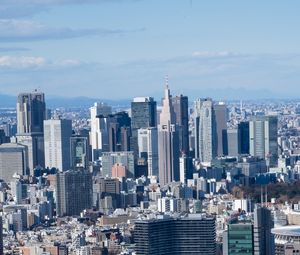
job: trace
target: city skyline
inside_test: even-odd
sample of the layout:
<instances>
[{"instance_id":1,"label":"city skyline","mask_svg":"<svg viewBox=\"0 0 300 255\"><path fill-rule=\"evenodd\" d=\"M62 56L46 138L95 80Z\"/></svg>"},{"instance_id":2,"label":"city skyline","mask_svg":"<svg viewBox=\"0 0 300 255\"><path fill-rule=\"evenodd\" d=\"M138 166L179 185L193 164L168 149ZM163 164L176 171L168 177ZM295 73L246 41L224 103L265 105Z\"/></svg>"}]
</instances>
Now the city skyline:
<instances>
[{"instance_id":1,"label":"city skyline","mask_svg":"<svg viewBox=\"0 0 300 255\"><path fill-rule=\"evenodd\" d=\"M107 99L125 99L137 96L159 95L163 87L163 78L167 73L170 77L171 85L174 95L179 94L184 90L186 95L213 96L220 99L236 99L245 94L250 98L293 98L297 97L293 91L298 87L300 66L299 35L294 32L299 19L297 11L300 4L296 2L289 4L272 2L271 9L269 4L256 1L247 2L231 1L224 3L213 3L194 1L158 1L128 0L102 1L59 0L38 1L3 1L0 8L0 74L0 94L16 95L20 91L32 91L37 88L49 95L73 97L80 96L95 97Z\"/></svg>"}]
</instances>

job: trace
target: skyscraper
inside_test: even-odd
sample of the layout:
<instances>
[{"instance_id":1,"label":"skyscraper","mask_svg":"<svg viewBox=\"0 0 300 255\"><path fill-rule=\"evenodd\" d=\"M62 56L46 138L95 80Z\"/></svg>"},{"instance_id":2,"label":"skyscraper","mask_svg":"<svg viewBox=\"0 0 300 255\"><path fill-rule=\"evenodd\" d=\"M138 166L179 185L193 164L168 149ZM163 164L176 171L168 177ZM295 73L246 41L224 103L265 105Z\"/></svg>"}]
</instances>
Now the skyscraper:
<instances>
[{"instance_id":1,"label":"skyscraper","mask_svg":"<svg viewBox=\"0 0 300 255\"><path fill-rule=\"evenodd\" d=\"M43 121L45 120L46 110L45 100L44 93L36 92L31 93L22 93L18 95L17 108L17 134L39 133L43 133Z\"/></svg>"},{"instance_id":2,"label":"skyscraper","mask_svg":"<svg viewBox=\"0 0 300 255\"><path fill-rule=\"evenodd\" d=\"M265 159L270 167L274 167L277 166L278 154L278 143L277 139L278 125L278 121L277 116L253 116L250 120L249 124L250 142L250 155L255 156Z\"/></svg>"},{"instance_id":3,"label":"skyscraper","mask_svg":"<svg viewBox=\"0 0 300 255\"><path fill-rule=\"evenodd\" d=\"M118 113L106 115L98 115L99 120L104 120L107 122L108 140L108 147L106 151L112 152L123 151L129 151L130 149L131 126L131 119L128 114L127 112L118 112Z\"/></svg>"},{"instance_id":4,"label":"skyscraper","mask_svg":"<svg viewBox=\"0 0 300 255\"><path fill-rule=\"evenodd\" d=\"M244 121L246 122L241 122L238 124L239 136L240 152L238 153L243 154L249 154L249 140L250 142L249 133L249 122Z\"/></svg>"},{"instance_id":5,"label":"skyscraper","mask_svg":"<svg viewBox=\"0 0 300 255\"><path fill-rule=\"evenodd\" d=\"M54 167L62 171L69 170L71 165L70 160L70 139L72 135L72 121L67 119L52 119L44 121L44 134L45 156L45 165L50 168Z\"/></svg>"},{"instance_id":6,"label":"skyscraper","mask_svg":"<svg viewBox=\"0 0 300 255\"><path fill-rule=\"evenodd\" d=\"M98 118L98 116L103 115L101 116L106 116L112 113L112 111L111 107L103 103L95 103L90 109L91 118L91 122L90 141L92 149L92 159L95 160L101 155L99 153L102 151L108 151L108 126L107 119L105 118Z\"/></svg>"},{"instance_id":7,"label":"skyscraper","mask_svg":"<svg viewBox=\"0 0 300 255\"><path fill-rule=\"evenodd\" d=\"M159 165L159 181L162 186L173 181L179 181L179 138L178 127L176 124L176 116L172 104L172 99L168 85L167 85L165 89L165 97L163 100L162 110L160 114L160 123L158 126L158 143Z\"/></svg>"},{"instance_id":8,"label":"skyscraper","mask_svg":"<svg viewBox=\"0 0 300 255\"><path fill-rule=\"evenodd\" d=\"M214 114L216 135L215 139L216 139L215 143L217 156L222 156L224 155L223 146L223 131L227 129L227 109L225 104L226 103L220 102L213 104L213 110Z\"/></svg>"},{"instance_id":9,"label":"skyscraper","mask_svg":"<svg viewBox=\"0 0 300 255\"><path fill-rule=\"evenodd\" d=\"M138 144L139 158L144 158L147 160L148 174L150 176L158 176L158 139L157 128L151 127L153 128L144 128L138 129Z\"/></svg>"},{"instance_id":10,"label":"skyscraper","mask_svg":"<svg viewBox=\"0 0 300 255\"><path fill-rule=\"evenodd\" d=\"M216 137L215 120L213 108L213 101L209 97L204 99L198 99L195 103L195 157L200 159L200 161L205 162L209 162L217 155L216 146Z\"/></svg>"},{"instance_id":11,"label":"skyscraper","mask_svg":"<svg viewBox=\"0 0 300 255\"><path fill-rule=\"evenodd\" d=\"M182 154L189 155L189 120L188 101L188 97L186 96L181 95L172 98L172 103L176 117L176 123L179 127L179 147Z\"/></svg>"},{"instance_id":12,"label":"skyscraper","mask_svg":"<svg viewBox=\"0 0 300 255\"><path fill-rule=\"evenodd\" d=\"M216 237L215 220L212 218L206 218L196 214L191 214L189 215L178 219L170 218L165 216L157 219L143 220L139 220L135 222L134 233L134 240L136 244L135 249L138 255L147 255L151 254L160 255L174 255L197 254L216 255Z\"/></svg>"},{"instance_id":13,"label":"skyscraper","mask_svg":"<svg viewBox=\"0 0 300 255\"><path fill-rule=\"evenodd\" d=\"M275 246L274 241L274 236L271 232L271 229L274 227L274 223L272 219L271 212L268 208L262 207L258 208L255 208L254 213L254 255L273 255Z\"/></svg>"},{"instance_id":14,"label":"skyscraper","mask_svg":"<svg viewBox=\"0 0 300 255\"><path fill-rule=\"evenodd\" d=\"M70 139L70 152L71 168L73 169L80 168L84 168L86 169L88 165L89 152L88 145L88 139L89 138L78 135L74 136L73 135Z\"/></svg>"},{"instance_id":15,"label":"skyscraper","mask_svg":"<svg viewBox=\"0 0 300 255\"><path fill-rule=\"evenodd\" d=\"M24 145L28 147L28 151L29 167L32 172L36 166L40 166L44 167L44 147L43 126L43 122L46 118L46 110L44 93L36 92L31 93L23 93L19 94L17 104L17 142Z\"/></svg>"},{"instance_id":16,"label":"skyscraper","mask_svg":"<svg viewBox=\"0 0 300 255\"><path fill-rule=\"evenodd\" d=\"M92 175L87 171L68 170L63 172L58 172L56 176L56 204L57 216L72 216L79 215L85 209L91 208L92 204Z\"/></svg>"}]
</instances>

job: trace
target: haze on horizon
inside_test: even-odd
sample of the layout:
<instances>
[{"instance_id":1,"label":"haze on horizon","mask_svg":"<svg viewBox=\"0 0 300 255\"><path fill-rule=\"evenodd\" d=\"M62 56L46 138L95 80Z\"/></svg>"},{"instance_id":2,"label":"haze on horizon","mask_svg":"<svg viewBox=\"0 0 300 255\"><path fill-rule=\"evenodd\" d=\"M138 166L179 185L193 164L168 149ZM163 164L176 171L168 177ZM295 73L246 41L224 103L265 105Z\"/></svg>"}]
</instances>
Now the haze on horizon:
<instances>
[{"instance_id":1,"label":"haze on horizon","mask_svg":"<svg viewBox=\"0 0 300 255\"><path fill-rule=\"evenodd\" d=\"M31 91L38 87L48 95L57 95L71 97L84 96L96 98L131 98L135 96L163 95L164 75L169 75L172 94L181 93L191 96L210 96L238 98L246 94L259 97L263 95L276 98L295 98L297 89L300 83L300 35L297 31L300 20L298 13L300 1L247 1L231 0L225 1L159 0L49 0L45 1L31 0L2 0L0 8L0 94L8 94L15 95L23 91Z\"/></svg>"}]
</instances>

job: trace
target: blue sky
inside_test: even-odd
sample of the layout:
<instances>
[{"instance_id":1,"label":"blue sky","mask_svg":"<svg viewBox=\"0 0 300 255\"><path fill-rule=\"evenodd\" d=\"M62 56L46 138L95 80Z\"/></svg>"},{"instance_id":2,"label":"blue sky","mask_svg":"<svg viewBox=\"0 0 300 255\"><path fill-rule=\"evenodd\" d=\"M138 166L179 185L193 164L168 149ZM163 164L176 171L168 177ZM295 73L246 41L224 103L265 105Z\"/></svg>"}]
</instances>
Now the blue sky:
<instances>
[{"instance_id":1,"label":"blue sky","mask_svg":"<svg viewBox=\"0 0 300 255\"><path fill-rule=\"evenodd\" d=\"M135 96L163 95L164 76L168 75L173 94L183 93L193 97L213 96L220 98L239 98L244 96L259 97L296 97L300 81L300 35L299 31L300 17L298 13L300 9L300 1L294 0L285 1L231 0L222 1L188 0L0 0L0 93L14 94L39 88L48 95L97 97L106 99L131 98Z\"/></svg>"}]
</instances>

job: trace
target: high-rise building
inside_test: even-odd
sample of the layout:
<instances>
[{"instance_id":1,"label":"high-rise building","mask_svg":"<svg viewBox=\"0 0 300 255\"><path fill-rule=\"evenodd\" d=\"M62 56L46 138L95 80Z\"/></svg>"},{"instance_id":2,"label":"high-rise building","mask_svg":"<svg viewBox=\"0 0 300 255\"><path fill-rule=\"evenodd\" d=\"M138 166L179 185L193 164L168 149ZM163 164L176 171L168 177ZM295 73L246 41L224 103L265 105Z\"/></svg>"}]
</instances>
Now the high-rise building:
<instances>
[{"instance_id":1,"label":"high-rise building","mask_svg":"<svg viewBox=\"0 0 300 255\"><path fill-rule=\"evenodd\" d=\"M179 138L178 127L176 124L176 116L172 104L172 97L168 86L167 84L165 91L165 97L163 100L162 110L160 114L160 123L158 126L158 144L159 166L159 181L162 186L173 181L179 181L180 176L179 175Z\"/></svg>"},{"instance_id":2,"label":"high-rise building","mask_svg":"<svg viewBox=\"0 0 300 255\"><path fill-rule=\"evenodd\" d=\"M0 179L5 180L3 181L9 182L13 180L13 176L14 174L23 175L28 175L29 173L28 156L28 150L26 146L19 144L9 143L5 143L1 145L0 146Z\"/></svg>"},{"instance_id":3,"label":"high-rise building","mask_svg":"<svg viewBox=\"0 0 300 255\"><path fill-rule=\"evenodd\" d=\"M249 133L249 122L241 122L238 124L239 136L240 152L238 153L243 154L249 154L249 140L250 142Z\"/></svg>"},{"instance_id":4,"label":"high-rise building","mask_svg":"<svg viewBox=\"0 0 300 255\"><path fill-rule=\"evenodd\" d=\"M253 255L254 253L253 227L253 224L249 223L234 223L228 225L228 229L226 233L225 234L227 235L223 242L223 255Z\"/></svg>"},{"instance_id":5,"label":"high-rise building","mask_svg":"<svg viewBox=\"0 0 300 255\"><path fill-rule=\"evenodd\" d=\"M85 170L77 171L79 170L69 170L62 172L58 172L56 176L56 208L58 216L70 216L79 215L85 209L91 208L92 204L92 177L91 173Z\"/></svg>"},{"instance_id":6,"label":"high-rise building","mask_svg":"<svg viewBox=\"0 0 300 255\"><path fill-rule=\"evenodd\" d=\"M130 149L131 126L131 119L128 114L127 112L118 112L118 113L106 115L98 115L98 117L101 121L104 120L107 122L108 128L108 147L106 151L112 152L125 151L129 151Z\"/></svg>"},{"instance_id":7,"label":"high-rise building","mask_svg":"<svg viewBox=\"0 0 300 255\"><path fill-rule=\"evenodd\" d=\"M272 219L271 212L268 208L262 207L258 207L260 208L255 208L254 213L254 255L272 255L276 253L274 253L275 245L274 236L271 232L271 230L274 226L274 223Z\"/></svg>"},{"instance_id":8,"label":"high-rise building","mask_svg":"<svg viewBox=\"0 0 300 255\"><path fill-rule=\"evenodd\" d=\"M223 131L223 138L224 154L229 156L236 157L239 155L240 148L239 139L239 131L240 130L231 128Z\"/></svg>"},{"instance_id":9,"label":"high-rise building","mask_svg":"<svg viewBox=\"0 0 300 255\"><path fill-rule=\"evenodd\" d=\"M44 142L45 150L44 148L45 154L45 166L50 168L54 167L62 171L69 170L71 165L70 160L70 139L72 135L72 121L67 119L52 119L44 121Z\"/></svg>"},{"instance_id":10,"label":"high-rise building","mask_svg":"<svg viewBox=\"0 0 300 255\"><path fill-rule=\"evenodd\" d=\"M43 122L46 118L46 110L44 94L36 91L32 93L25 93L19 94L17 104L17 142L24 145L28 147L28 151L29 167L31 171L37 166L44 167L44 147L43 126Z\"/></svg>"},{"instance_id":11,"label":"high-rise building","mask_svg":"<svg viewBox=\"0 0 300 255\"><path fill-rule=\"evenodd\" d=\"M203 99L198 99L195 103L195 110L194 108L195 116L195 157L200 159L201 162L211 162L215 157L224 155L224 150L225 146L223 145L224 139L224 130L226 133L227 123L227 109L225 104L221 102L215 104L211 98L205 98Z\"/></svg>"},{"instance_id":12,"label":"high-rise building","mask_svg":"<svg viewBox=\"0 0 300 255\"><path fill-rule=\"evenodd\" d=\"M209 97L204 99L198 99L195 103L195 157L200 159L200 161L205 162L210 162L217 154L215 142L215 120L213 110L213 101Z\"/></svg>"},{"instance_id":13,"label":"high-rise building","mask_svg":"<svg viewBox=\"0 0 300 255\"><path fill-rule=\"evenodd\" d=\"M36 92L31 93L22 93L18 95L17 108L17 134L39 133L43 133L43 121L45 120L46 110L45 100L44 93Z\"/></svg>"},{"instance_id":14,"label":"high-rise building","mask_svg":"<svg viewBox=\"0 0 300 255\"><path fill-rule=\"evenodd\" d=\"M80 168L84 168L86 169L88 165L89 157L88 139L89 138L78 135L74 136L73 135L70 139L70 145L71 153L70 157L71 161L71 168L73 169Z\"/></svg>"},{"instance_id":15,"label":"high-rise building","mask_svg":"<svg viewBox=\"0 0 300 255\"><path fill-rule=\"evenodd\" d=\"M129 151L125 151L123 152L103 152L102 157L102 176L107 177L111 177L112 175L112 167L116 164L122 164L126 169L126 177L128 178L132 178L135 176L134 167L134 156L133 152Z\"/></svg>"},{"instance_id":16,"label":"high-rise building","mask_svg":"<svg viewBox=\"0 0 300 255\"><path fill-rule=\"evenodd\" d=\"M158 139L157 128L143 128L138 130L138 144L139 158L143 158L147 161L148 173L149 176L158 176Z\"/></svg>"},{"instance_id":17,"label":"high-rise building","mask_svg":"<svg viewBox=\"0 0 300 255\"><path fill-rule=\"evenodd\" d=\"M255 116L250 119L249 125L250 141L250 155L255 156L265 159L270 167L274 167L277 166L278 156L278 143L277 139L278 125L278 121L277 116Z\"/></svg>"},{"instance_id":18,"label":"high-rise building","mask_svg":"<svg viewBox=\"0 0 300 255\"><path fill-rule=\"evenodd\" d=\"M99 153L103 151L108 151L108 125L107 118L99 118L99 116L107 116L112 113L112 108L109 106L103 103L95 103L90 109L91 118L91 122L90 141L92 149L92 158L93 160L97 160L100 155Z\"/></svg>"},{"instance_id":19,"label":"high-rise building","mask_svg":"<svg viewBox=\"0 0 300 255\"><path fill-rule=\"evenodd\" d=\"M160 218L147 220L139 220L135 222L134 233L135 251L140 255L147 255L151 254L160 255L174 255L197 254L216 255L216 237L215 220L211 218L206 218L196 214L190 214L187 216L176 219L164 216Z\"/></svg>"},{"instance_id":20,"label":"high-rise building","mask_svg":"<svg viewBox=\"0 0 300 255\"><path fill-rule=\"evenodd\" d=\"M183 154L179 159L180 163L180 182L182 183L186 183L187 181L187 179L192 179L193 171L193 169L192 158L187 156Z\"/></svg>"},{"instance_id":21,"label":"high-rise building","mask_svg":"<svg viewBox=\"0 0 300 255\"><path fill-rule=\"evenodd\" d=\"M215 140L216 150L217 156L223 156L224 154L223 147L224 149L223 142L223 131L227 129L227 109L225 103L221 102L218 102L213 105L214 118L215 118L216 141Z\"/></svg>"},{"instance_id":22,"label":"high-rise building","mask_svg":"<svg viewBox=\"0 0 300 255\"><path fill-rule=\"evenodd\" d=\"M179 95L181 96L176 96L172 98L172 103L176 117L176 124L178 125L179 129L179 147L182 154L189 155L189 115L188 102L188 98L187 96Z\"/></svg>"},{"instance_id":23,"label":"high-rise building","mask_svg":"<svg viewBox=\"0 0 300 255\"><path fill-rule=\"evenodd\" d=\"M131 103L131 131L130 146L130 150L134 152L134 154L136 169L138 170L139 155L138 134L138 130L141 128L149 128L153 127L153 128L157 126L157 105L155 100L151 97L135 97Z\"/></svg>"}]
</instances>

